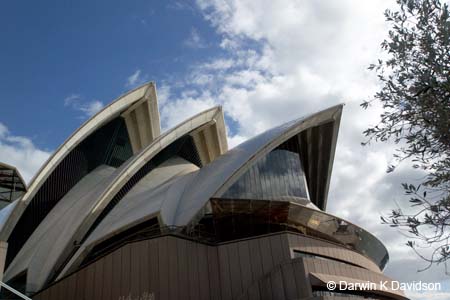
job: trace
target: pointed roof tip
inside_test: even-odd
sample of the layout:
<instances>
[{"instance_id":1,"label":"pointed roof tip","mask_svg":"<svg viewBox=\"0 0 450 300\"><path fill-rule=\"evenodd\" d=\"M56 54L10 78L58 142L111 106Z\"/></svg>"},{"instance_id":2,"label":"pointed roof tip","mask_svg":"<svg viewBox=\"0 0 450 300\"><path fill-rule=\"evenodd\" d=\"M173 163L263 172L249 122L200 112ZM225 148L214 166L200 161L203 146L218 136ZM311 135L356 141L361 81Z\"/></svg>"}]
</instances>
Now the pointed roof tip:
<instances>
[{"instance_id":1,"label":"pointed roof tip","mask_svg":"<svg viewBox=\"0 0 450 300\"><path fill-rule=\"evenodd\" d=\"M337 109L342 110L343 108L346 104L347 103L342 102L340 103L339 103L329 107L322 110L321 111L331 110L333 109Z\"/></svg>"},{"instance_id":2,"label":"pointed roof tip","mask_svg":"<svg viewBox=\"0 0 450 300\"><path fill-rule=\"evenodd\" d=\"M213 106L209 109L212 110L216 110L220 112L224 111L223 110L223 109L222 105L217 105Z\"/></svg>"},{"instance_id":3,"label":"pointed roof tip","mask_svg":"<svg viewBox=\"0 0 450 300\"><path fill-rule=\"evenodd\" d=\"M16 175L21 181L25 189L27 190L27 184L18 168L16 166L8 164L9 163L1 162L0 160L0 167L2 167L11 170L16 173Z\"/></svg>"},{"instance_id":4,"label":"pointed roof tip","mask_svg":"<svg viewBox=\"0 0 450 300\"><path fill-rule=\"evenodd\" d=\"M146 87L148 89L152 87L154 87L156 90L156 83L153 81L148 81L146 82L141 84L136 87L131 89L131 90L126 91L122 96L133 92L134 91L141 89Z\"/></svg>"},{"instance_id":5,"label":"pointed roof tip","mask_svg":"<svg viewBox=\"0 0 450 300\"><path fill-rule=\"evenodd\" d=\"M343 102L341 103L340 103L334 106L335 107L337 108L340 113L342 113L343 109L346 105L347 104Z\"/></svg>"},{"instance_id":6,"label":"pointed roof tip","mask_svg":"<svg viewBox=\"0 0 450 300\"><path fill-rule=\"evenodd\" d=\"M156 82L152 80L153 81L148 81L142 84L144 85L141 86L148 86L148 87L152 86L156 88Z\"/></svg>"},{"instance_id":7,"label":"pointed roof tip","mask_svg":"<svg viewBox=\"0 0 450 300\"><path fill-rule=\"evenodd\" d=\"M155 81L148 81L146 82L141 84L131 89L127 90L124 92L118 97L115 99L119 99L140 89L147 87L147 89L151 87L154 87L156 90L156 85ZM113 100L112 102L114 102Z\"/></svg>"},{"instance_id":8,"label":"pointed roof tip","mask_svg":"<svg viewBox=\"0 0 450 300\"><path fill-rule=\"evenodd\" d=\"M317 113L319 113L323 111L331 110L335 109L342 110L346 104L345 102L341 102L341 103L336 104L325 108L323 109L318 110Z\"/></svg>"},{"instance_id":9,"label":"pointed roof tip","mask_svg":"<svg viewBox=\"0 0 450 300\"><path fill-rule=\"evenodd\" d=\"M339 119L340 119L344 108L346 105L345 101L335 105L329 108L333 108L337 110L337 111L335 112L339 114L340 115L336 117Z\"/></svg>"},{"instance_id":10,"label":"pointed roof tip","mask_svg":"<svg viewBox=\"0 0 450 300\"><path fill-rule=\"evenodd\" d=\"M328 107L315 112L301 119L305 120L312 117L328 113L331 113L331 118L335 120L336 121L340 122L341 117L342 115L343 109L346 104L344 103L340 103L333 106Z\"/></svg>"},{"instance_id":11,"label":"pointed roof tip","mask_svg":"<svg viewBox=\"0 0 450 300\"><path fill-rule=\"evenodd\" d=\"M14 166L4 162L0 161L0 167L4 167L12 170L16 170L17 172L17 167Z\"/></svg>"}]
</instances>

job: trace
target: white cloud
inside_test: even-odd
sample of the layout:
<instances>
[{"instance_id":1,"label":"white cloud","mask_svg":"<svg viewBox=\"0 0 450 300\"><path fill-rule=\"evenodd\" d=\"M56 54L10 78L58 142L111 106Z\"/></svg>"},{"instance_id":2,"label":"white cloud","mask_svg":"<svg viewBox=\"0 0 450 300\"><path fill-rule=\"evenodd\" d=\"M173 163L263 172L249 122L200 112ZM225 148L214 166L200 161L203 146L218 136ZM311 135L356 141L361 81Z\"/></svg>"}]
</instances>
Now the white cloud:
<instances>
[{"instance_id":1,"label":"white cloud","mask_svg":"<svg viewBox=\"0 0 450 300\"><path fill-rule=\"evenodd\" d=\"M207 45L204 39L201 37L196 28L192 27L190 31L189 36L185 39L183 43L186 47L194 49L206 48L208 46Z\"/></svg>"},{"instance_id":2,"label":"white cloud","mask_svg":"<svg viewBox=\"0 0 450 300\"><path fill-rule=\"evenodd\" d=\"M104 104L100 101L95 99L91 101L85 102L80 95L76 94L72 94L70 95L64 99L64 105L82 113L82 118L90 117L95 114L99 111L104 107Z\"/></svg>"},{"instance_id":3,"label":"white cloud","mask_svg":"<svg viewBox=\"0 0 450 300\"><path fill-rule=\"evenodd\" d=\"M190 117L205 110L210 108L215 105L215 102L207 92L195 98L186 96L181 99L175 99L169 102L162 106L161 111L161 120L163 130L173 127L186 119L186 115Z\"/></svg>"},{"instance_id":4,"label":"white cloud","mask_svg":"<svg viewBox=\"0 0 450 300\"><path fill-rule=\"evenodd\" d=\"M101 101L97 100L93 100L93 101L86 103L85 106L81 108L81 112L82 111L86 113L86 115L91 116L95 114L100 111L103 107L104 105Z\"/></svg>"},{"instance_id":5,"label":"white cloud","mask_svg":"<svg viewBox=\"0 0 450 300\"><path fill-rule=\"evenodd\" d=\"M81 98L80 95L76 94L72 94L68 96L64 99L64 105L66 106L70 106L74 104L79 102Z\"/></svg>"},{"instance_id":6,"label":"white cloud","mask_svg":"<svg viewBox=\"0 0 450 300\"><path fill-rule=\"evenodd\" d=\"M230 68L234 65L234 60L230 59L222 59L218 58L220 59L216 59L210 62L207 62L201 65L200 66L201 69L206 70L226 70Z\"/></svg>"},{"instance_id":7,"label":"white cloud","mask_svg":"<svg viewBox=\"0 0 450 300\"><path fill-rule=\"evenodd\" d=\"M389 176L385 172L395 147L387 144L380 144L363 147L359 143L365 139L361 133L368 126L377 122L380 110L378 106L366 112L358 106L361 102L374 94L378 87L377 77L366 69L380 55L379 45L387 33L383 14L383 10L396 3L391 1L301 1L289 0L275 1L215 0L211 1L197 0L197 4L204 15L221 36L220 45L227 54L198 63L186 77L183 84L177 83L177 90L190 90L190 95L171 91L171 101L162 106L162 118L168 127L202 109L214 104L222 104L228 118L234 122L233 134L229 138L231 146L264 130L286 121L342 102L346 103L342 120L329 199L329 211L344 217L374 233L387 245L391 259L386 273L402 281L409 281L420 278L431 280L442 280L446 278L442 268L435 268L431 271L415 273L425 265L404 246L405 238L395 230L380 224L379 215L396 206L394 200L406 205L400 184L403 181L413 180L423 176L405 165Z\"/></svg>"},{"instance_id":8,"label":"white cloud","mask_svg":"<svg viewBox=\"0 0 450 300\"><path fill-rule=\"evenodd\" d=\"M159 105L162 106L169 100L171 91L170 92L170 87L167 85L157 86L157 96Z\"/></svg>"},{"instance_id":9,"label":"white cloud","mask_svg":"<svg viewBox=\"0 0 450 300\"><path fill-rule=\"evenodd\" d=\"M8 133L8 129L4 124L0 123L0 138L4 137Z\"/></svg>"},{"instance_id":10,"label":"white cloud","mask_svg":"<svg viewBox=\"0 0 450 300\"><path fill-rule=\"evenodd\" d=\"M16 167L22 175L25 181L28 182L40 167L47 159L52 154L48 151L37 148L31 139L25 137L13 135L4 124L0 123L0 155L1 161L8 164Z\"/></svg>"},{"instance_id":11,"label":"white cloud","mask_svg":"<svg viewBox=\"0 0 450 300\"><path fill-rule=\"evenodd\" d=\"M234 146L238 145L246 140L247 140L247 138L239 135L228 136L228 147L231 148L236 147ZM227 131L230 132L230 130Z\"/></svg>"},{"instance_id":12,"label":"white cloud","mask_svg":"<svg viewBox=\"0 0 450 300\"><path fill-rule=\"evenodd\" d=\"M129 88L133 88L140 85L144 83L148 80L148 75L146 74L142 74L141 70L139 69L136 70L136 71L129 76L126 80L125 87Z\"/></svg>"},{"instance_id":13,"label":"white cloud","mask_svg":"<svg viewBox=\"0 0 450 300\"><path fill-rule=\"evenodd\" d=\"M189 11L193 13L197 12L196 8L195 8L187 1L169 1L168 5L167 6L168 9L178 10L182 10Z\"/></svg>"}]
</instances>

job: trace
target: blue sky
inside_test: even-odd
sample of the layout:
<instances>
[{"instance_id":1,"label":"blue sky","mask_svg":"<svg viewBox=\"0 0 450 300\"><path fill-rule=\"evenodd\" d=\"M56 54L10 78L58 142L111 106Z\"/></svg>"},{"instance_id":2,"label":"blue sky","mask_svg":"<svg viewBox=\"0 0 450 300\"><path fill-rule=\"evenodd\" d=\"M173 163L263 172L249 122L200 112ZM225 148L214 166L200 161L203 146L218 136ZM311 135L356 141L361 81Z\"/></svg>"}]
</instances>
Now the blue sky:
<instances>
[{"instance_id":1,"label":"blue sky","mask_svg":"<svg viewBox=\"0 0 450 300\"><path fill-rule=\"evenodd\" d=\"M127 77L139 70L147 76L143 80L155 80L159 84L183 73L194 63L202 58L220 53L219 37L198 11L190 8L195 4L181 5L176 2L154 1L52 1L47 2L35 1L1 1L0 6L0 38L2 42L0 61L1 68L0 83L2 115L1 120L16 135L32 137L34 144L45 149L54 149L83 121L79 117L80 112L64 104L64 99L74 94L79 95L79 101L84 103L96 100L107 103L131 87L126 86ZM197 46L188 44L194 32L201 36L201 41Z\"/></svg>"},{"instance_id":2,"label":"blue sky","mask_svg":"<svg viewBox=\"0 0 450 300\"><path fill-rule=\"evenodd\" d=\"M90 115L126 91L146 81L153 80L157 85L162 124L167 128L200 111L215 105L222 105L225 113L229 142L231 146L278 124L342 102L346 103L341 123L327 209L371 231L386 244L391 258L386 271L388 275L403 281L423 280L427 282L448 281L442 265L421 273L416 272L426 265L404 245L406 238L396 230L380 224L379 215L406 201L400 183L417 181L424 175L405 163L387 176L386 169L391 162L395 146L390 144L378 144L362 147L362 131L378 121L380 110L376 105L369 111L363 111L358 104L371 97L379 87L376 76L367 70L367 66L380 56L379 45L388 32L382 11L395 3L389 0L369 1L264 0L122 1L37 1L5 0L0 2L0 160L17 166L28 181L54 150ZM447 285L444 293L416 294L413 299L450 299L450 291Z\"/></svg>"}]
</instances>

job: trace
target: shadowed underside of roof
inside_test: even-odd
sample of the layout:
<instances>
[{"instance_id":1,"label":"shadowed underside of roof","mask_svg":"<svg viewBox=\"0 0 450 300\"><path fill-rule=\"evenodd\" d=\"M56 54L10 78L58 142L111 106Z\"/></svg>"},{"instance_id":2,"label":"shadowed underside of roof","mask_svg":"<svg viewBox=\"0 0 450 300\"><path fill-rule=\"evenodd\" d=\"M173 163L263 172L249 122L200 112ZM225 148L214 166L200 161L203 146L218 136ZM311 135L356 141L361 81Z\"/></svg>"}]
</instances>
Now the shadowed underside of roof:
<instances>
[{"instance_id":1,"label":"shadowed underside of roof","mask_svg":"<svg viewBox=\"0 0 450 300\"><path fill-rule=\"evenodd\" d=\"M191 118L164 134L155 138L150 144L140 150L125 162L115 165L117 169L93 187L87 203L79 207L75 218L65 218L56 212L56 207L50 212L55 212L47 216L44 222L39 226L8 268L5 274L5 279L10 279L25 271L24 267L28 268L27 288L31 291L37 290L51 278L57 274L58 269L64 266L76 249L75 245L82 243L88 237L115 206L145 174L149 172L174 153L200 167L209 163L227 150L225 127L223 120L223 115L220 107L215 107L197 115ZM60 201L62 207L67 213L74 212L71 203L77 203L87 198L83 195L67 197L71 192L81 186L84 179L88 177L93 171L89 171L63 198L68 201ZM39 238L40 236L53 236L53 244ZM55 224L60 221L64 222L65 230L60 230L61 226ZM31 259L33 263L24 265L23 262ZM87 182L95 181L98 176L96 175ZM106 161L102 160L102 165L109 165ZM52 255L45 258L46 253L52 253ZM84 197L77 200L76 197Z\"/></svg>"},{"instance_id":2,"label":"shadowed underside of roof","mask_svg":"<svg viewBox=\"0 0 450 300\"><path fill-rule=\"evenodd\" d=\"M211 163L227 151L226 134L223 113L221 107L214 107L199 114L185 121L162 135L151 144L140 152L129 161L121 174L117 175L99 198L93 212L80 228L84 228L79 233L89 233L75 239L83 242L80 248L66 266L60 276L68 272L79 265L91 248L102 241L107 236L117 234L136 222L139 213L146 212L148 217L160 213L160 207L155 205L153 210L148 211L143 208L135 213L134 218L128 218L129 222L124 224L123 227L112 226L105 231L105 226L101 225L102 221L111 213L115 214L121 208L116 206L132 191L135 186L162 163L175 156L179 156L197 166L202 167ZM167 212L173 214L174 208ZM174 202L180 199L174 197Z\"/></svg>"},{"instance_id":3,"label":"shadowed underside of roof","mask_svg":"<svg viewBox=\"0 0 450 300\"><path fill-rule=\"evenodd\" d=\"M27 189L26 185L21 175L18 170L14 167L1 162L0 163L0 209L7 205L9 203L20 197L25 193L26 193Z\"/></svg>"},{"instance_id":4,"label":"shadowed underside of roof","mask_svg":"<svg viewBox=\"0 0 450 300\"><path fill-rule=\"evenodd\" d=\"M324 176L324 179L319 182L323 185L312 185L308 188L314 191L313 198L317 194L322 200L321 204L325 205L326 191L328 185L340 117L342 106L337 106L313 115L309 117L294 121L269 131L242 144L220 156L210 163L203 166L198 170L182 176L169 183L163 192L154 197L149 197L151 191L141 194L140 200L150 205L143 205L135 209L134 216L132 211L125 210L129 216L117 217L123 221L110 226L102 225L98 227L100 232L94 231L86 240L60 275L62 276L80 265L84 258L92 248L106 239L139 223L154 216L158 216L161 226L186 226L214 194L218 194L223 186L230 185L243 172L247 169L260 157L293 136L298 135L300 140L302 132L308 139L308 130L316 130L315 125L328 134L313 141L321 142L324 147L322 152L305 155L310 163L306 172L315 176ZM329 163L322 163L319 171L309 171L317 168L317 159L326 159ZM165 210L161 203L170 199L170 204ZM148 159L135 158L136 162L141 161L142 166ZM120 206L110 212L120 215ZM331 138L327 149L323 138ZM167 136L176 136L176 128L173 133L168 133ZM130 170L139 170L136 166L130 166ZM129 191L118 193L126 196ZM117 188L110 188L107 192L117 190ZM118 177L117 176L117 182L125 182ZM132 178L133 171L127 176ZM146 152L150 153L151 145ZM181 129L186 125L180 125ZM161 200L160 204L155 203ZM313 146L310 151L314 151Z\"/></svg>"},{"instance_id":5,"label":"shadowed underside of roof","mask_svg":"<svg viewBox=\"0 0 450 300\"><path fill-rule=\"evenodd\" d=\"M10 212L0 231L0 239L8 241L8 248L6 262L6 267L10 263L26 241L60 199L85 176L100 165L105 164L115 167L119 166L134 154L131 145L134 136L139 135L145 137L147 143L160 134L159 113L157 108L156 91L153 83L148 83L120 97L88 120L63 143L46 162L33 179L27 191ZM141 121L139 126L127 126L127 118L120 115L126 112L128 117L137 113L146 117Z\"/></svg>"},{"instance_id":6,"label":"shadowed underside of roof","mask_svg":"<svg viewBox=\"0 0 450 300\"><path fill-rule=\"evenodd\" d=\"M307 179L315 182L308 182L312 202L321 209L325 209L326 201L333 162L339 124L342 111L342 105L338 105L303 118L292 121L267 131L237 146L220 157L210 164L202 168L189 184L196 187L184 192L182 200L180 199L173 226L185 226L200 211L210 198L215 197L219 198L248 170L261 158L292 137L298 136L300 142L307 143L303 146L308 153L301 154L305 162L305 171ZM308 132L318 132L320 137L313 137ZM315 153L321 145L325 147ZM332 141L323 141L329 137Z\"/></svg>"}]
</instances>

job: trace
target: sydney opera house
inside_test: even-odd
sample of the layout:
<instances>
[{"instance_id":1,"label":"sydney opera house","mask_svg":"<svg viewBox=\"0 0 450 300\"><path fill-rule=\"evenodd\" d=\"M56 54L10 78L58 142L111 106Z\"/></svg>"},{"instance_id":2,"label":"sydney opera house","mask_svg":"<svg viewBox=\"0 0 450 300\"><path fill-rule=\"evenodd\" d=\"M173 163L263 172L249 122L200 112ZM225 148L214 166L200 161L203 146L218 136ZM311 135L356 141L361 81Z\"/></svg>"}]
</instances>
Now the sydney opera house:
<instances>
[{"instance_id":1,"label":"sydney opera house","mask_svg":"<svg viewBox=\"0 0 450 300\"><path fill-rule=\"evenodd\" d=\"M229 150L222 107L212 107L161 133L155 85L148 83L123 95L88 120L57 149L27 186L16 170L8 165L0 164L0 192L3 207L0 211L0 274L6 284L36 300L79 299L223 299L407 299L401 292L380 286L380 282L390 280L382 272L389 258L385 246L370 233L358 226L326 212L328 193L342 109L341 104L269 130ZM371 282L376 288L347 291L327 288L328 281ZM2 287L0 299L20 299Z\"/></svg>"}]
</instances>

